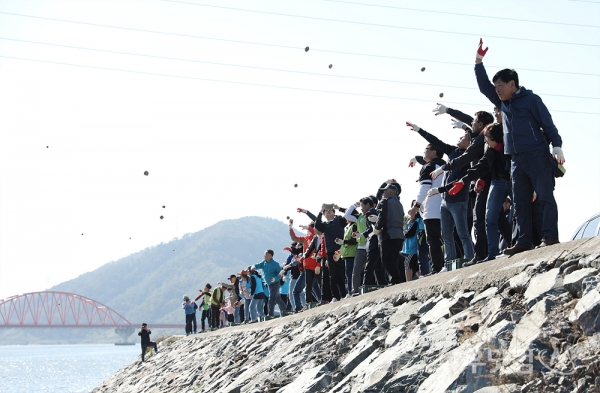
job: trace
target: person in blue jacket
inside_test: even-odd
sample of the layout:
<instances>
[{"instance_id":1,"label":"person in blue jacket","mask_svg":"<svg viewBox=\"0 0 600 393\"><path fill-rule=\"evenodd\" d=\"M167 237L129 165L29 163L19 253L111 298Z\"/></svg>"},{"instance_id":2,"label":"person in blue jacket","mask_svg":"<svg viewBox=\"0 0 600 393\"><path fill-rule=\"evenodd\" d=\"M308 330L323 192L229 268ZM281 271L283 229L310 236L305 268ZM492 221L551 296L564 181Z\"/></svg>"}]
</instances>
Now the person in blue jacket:
<instances>
[{"instance_id":1,"label":"person in blue jacket","mask_svg":"<svg viewBox=\"0 0 600 393\"><path fill-rule=\"evenodd\" d=\"M263 285L262 277L255 269L251 269L250 279L247 285L250 286L250 293L252 297L249 308L250 312L251 323L259 322L259 317L265 318L265 315L263 309L263 305L266 298L265 293L266 293L266 289Z\"/></svg>"},{"instance_id":2,"label":"person in blue jacket","mask_svg":"<svg viewBox=\"0 0 600 393\"><path fill-rule=\"evenodd\" d=\"M280 264L273 259L274 251L269 249L264 252L264 260L254 266L258 270L262 270L264 278L267 284L269 295L268 294L269 302L269 316L273 317L276 303L279 307L281 316L285 315L286 305L283 301L280 294L280 278L279 274L282 269Z\"/></svg>"},{"instance_id":3,"label":"person in blue jacket","mask_svg":"<svg viewBox=\"0 0 600 393\"><path fill-rule=\"evenodd\" d=\"M493 104L501 110L504 135L504 149L506 154L511 156L511 174L513 190L513 202L519 235L515 245L504 250L504 254L511 255L532 249L531 204L533 192L537 193L537 200L543 210L542 241L539 247L555 244L559 242L558 227L558 208L553 194L555 185L553 158L561 165L565 162L562 146L562 140L548 110L539 96L519 85L518 73L508 68L498 71L490 82L482 61L488 49L482 49L483 43L480 39L475 64L475 73L480 92L486 96ZM552 155L549 151L549 141L553 145Z\"/></svg>"}]
</instances>

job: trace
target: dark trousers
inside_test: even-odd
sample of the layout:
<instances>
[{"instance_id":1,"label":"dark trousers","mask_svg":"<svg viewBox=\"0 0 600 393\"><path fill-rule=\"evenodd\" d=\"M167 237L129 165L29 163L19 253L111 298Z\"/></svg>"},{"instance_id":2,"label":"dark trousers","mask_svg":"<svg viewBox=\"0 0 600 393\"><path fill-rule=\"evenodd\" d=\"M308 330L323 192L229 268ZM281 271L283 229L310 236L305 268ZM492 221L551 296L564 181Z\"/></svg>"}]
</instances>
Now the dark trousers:
<instances>
[{"instance_id":1,"label":"dark trousers","mask_svg":"<svg viewBox=\"0 0 600 393\"><path fill-rule=\"evenodd\" d=\"M558 240L558 211L556 202L553 194L555 185L554 170L551 156L547 149L512 155L511 169L515 214L519 235L517 241L518 245L530 246L534 245L532 238L532 200L533 190L537 193L536 203L541 213L542 238L553 238Z\"/></svg>"},{"instance_id":2,"label":"dark trousers","mask_svg":"<svg viewBox=\"0 0 600 393\"><path fill-rule=\"evenodd\" d=\"M487 243L485 219L486 213L486 207L490 185L488 180L483 191L477 194L473 212L473 223L475 238L475 243L474 247L475 255L478 259L484 259L488 254L488 247Z\"/></svg>"},{"instance_id":3,"label":"dark trousers","mask_svg":"<svg viewBox=\"0 0 600 393\"><path fill-rule=\"evenodd\" d=\"M330 273L329 269L326 265L324 260L321 261L322 266L321 273L321 278L322 300L325 301L331 301L332 297L330 281Z\"/></svg>"},{"instance_id":4,"label":"dark trousers","mask_svg":"<svg viewBox=\"0 0 600 393\"><path fill-rule=\"evenodd\" d=\"M374 247L367 250L367 262L365 268L365 273L363 279L363 285L387 285L387 280L386 273L381 263L380 252L379 247Z\"/></svg>"},{"instance_id":5,"label":"dark trousers","mask_svg":"<svg viewBox=\"0 0 600 393\"><path fill-rule=\"evenodd\" d=\"M444 267L444 257L442 249L441 223L441 219L425 219L424 221L425 229L430 256L431 258L432 270L437 273Z\"/></svg>"},{"instance_id":6,"label":"dark trousers","mask_svg":"<svg viewBox=\"0 0 600 393\"><path fill-rule=\"evenodd\" d=\"M329 266L331 293L333 297L339 300L346 296L345 281L345 268L344 261L341 257L336 263L333 258L334 252L327 252L327 259Z\"/></svg>"},{"instance_id":7,"label":"dark trousers","mask_svg":"<svg viewBox=\"0 0 600 393\"><path fill-rule=\"evenodd\" d=\"M193 314L186 314L186 325L185 330L187 334L192 333L192 331L197 331L197 326L196 315L195 313Z\"/></svg>"},{"instance_id":8,"label":"dark trousers","mask_svg":"<svg viewBox=\"0 0 600 393\"><path fill-rule=\"evenodd\" d=\"M306 294L306 303L318 301L313 293L315 283L320 283L319 276L316 275L314 270L304 269L305 274L306 284L305 288Z\"/></svg>"},{"instance_id":9,"label":"dark trousers","mask_svg":"<svg viewBox=\"0 0 600 393\"><path fill-rule=\"evenodd\" d=\"M381 242L381 262L388 275L391 277L391 284L397 284L402 282L402 276L398 267L398 260L400 251L401 251L404 239L386 239Z\"/></svg>"},{"instance_id":10,"label":"dark trousers","mask_svg":"<svg viewBox=\"0 0 600 393\"><path fill-rule=\"evenodd\" d=\"M209 319L208 320L210 326L210 309L206 309L208 310L202 310L201 319L201 324L202 330L206 330L205 327L205 319Z\"/></svg>"},{"instance_id":11,"label":"dark trousers","mask_svg":"<svg viewBox=\"0 0 600 393\"><path fill-rule=\"evenodd\" d=\"M210 327L214 329L219 328L220 320L219 322L220 316L220 306L218 305L211 305L210 310L210 322L211 320Z\"/></svg>"},{"instance_id":12,"label":"dark trousers","mask_svg":"<svg viewBox=\"0 0 600 393\"><path fill-rule=\"evenodd\" d=\"M153 347L156 354L158 351L156 342L150 342L152 341L145 343L141 344L141 347L142 351L141 356L142 362L144 362L145 356L146 350L147 352L148 347Z\"/></svg>"},{"instance_id":13,"label":"dark trousers","mask_svg":"<svg viewBox=\"0 0 600 393\"><path fill-rule=\"evenodd\" d=\"M429 249L426 236L425 231L419 231L418 238L418 256L420 271L421 275L426 275L430 273L431 269L431 263L429 255Z\"/></svg>"}]
</instances>

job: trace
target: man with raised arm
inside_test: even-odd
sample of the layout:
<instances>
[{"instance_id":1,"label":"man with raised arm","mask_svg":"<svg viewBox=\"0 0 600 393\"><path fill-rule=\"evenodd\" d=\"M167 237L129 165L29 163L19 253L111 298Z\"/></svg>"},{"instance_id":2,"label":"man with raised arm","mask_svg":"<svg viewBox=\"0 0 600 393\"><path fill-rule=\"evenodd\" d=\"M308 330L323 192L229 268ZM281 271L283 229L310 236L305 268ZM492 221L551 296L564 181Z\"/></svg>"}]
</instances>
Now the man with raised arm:
<instances>
[{"instance_id":1,"label":"man with raised arm","mask_svg":"<svg viewBox=\"0 0 600 393\"><path fill-rule=\"evenodd\" d=\"M542 241L539 247L555 244L559 242L558 228L558 211L553 192L555 185L553 158L561 165L566 161L562 150L562 140L548 110L538 95L520 86L517 72L510 69L504 69L497 72L490 82L482 61L488 50L482 48L483 44L481 38L475 61L475 73L480 92L486 96L501 111L504 135L504 149L506 154L511 156L511 173L516 221L519 231L519 236L515 245L504 250L504 254L511 255L532 249L531 222L531 197L535 191L540 208L543 210ZM550 155L548 139L552 143L553 149Z\"/></svg>"}]
</instances>

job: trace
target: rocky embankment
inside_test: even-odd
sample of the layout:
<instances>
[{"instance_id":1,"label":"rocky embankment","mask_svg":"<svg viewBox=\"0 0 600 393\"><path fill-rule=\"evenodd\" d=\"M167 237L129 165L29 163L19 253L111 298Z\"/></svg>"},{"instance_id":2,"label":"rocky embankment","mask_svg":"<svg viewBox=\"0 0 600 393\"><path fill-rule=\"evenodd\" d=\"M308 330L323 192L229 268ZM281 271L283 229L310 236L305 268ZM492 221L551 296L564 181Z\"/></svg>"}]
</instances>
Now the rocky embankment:
<instances>
[{"instance_id":1,"label":"rocky embankment","mask_svg":"<svg viewBox=\"0 0 600 393\"><path fill-rule=\"evenodd\" d=\"M599 392L600 386L600 238L590 238L557 245L391 287L287 317L252 325L226 328L216 332L185 337L172 337L159 344L160 353L142 364L139 357L96 388L93 392L157 392L271 392L288 393L313 392Z\"/></svg>"}]
</instances>

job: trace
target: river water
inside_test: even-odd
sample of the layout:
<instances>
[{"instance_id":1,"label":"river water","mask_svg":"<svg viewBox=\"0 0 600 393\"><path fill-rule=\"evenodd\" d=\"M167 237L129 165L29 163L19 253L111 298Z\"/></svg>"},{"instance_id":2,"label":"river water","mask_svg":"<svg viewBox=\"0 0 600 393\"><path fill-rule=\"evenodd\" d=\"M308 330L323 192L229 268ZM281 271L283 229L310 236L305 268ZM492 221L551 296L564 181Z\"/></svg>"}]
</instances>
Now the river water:
<instances>
[{"instance_id":1,"label":"river water","mask_svg":"<svg viewBox=\"0 0 600 393\"><path fill-rule=\"evenodd\" d=\"M59 393L78 393L89 392L99 385L111 375L140 355L140 345L124 346L116 346L112 344L86 344L82 345L38 345L16 346L0 346L0 393L46 392Z\"/></svg>"}]
</instances>

